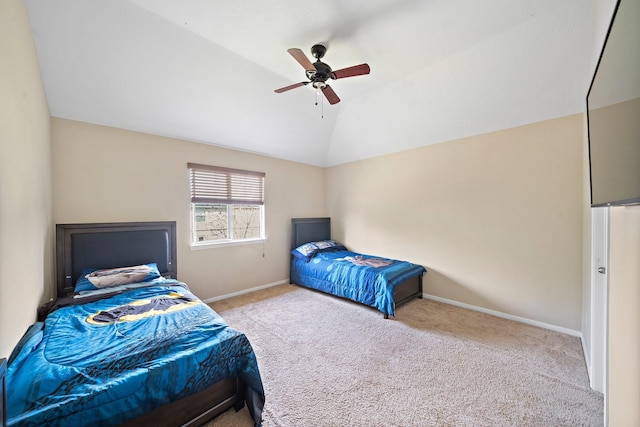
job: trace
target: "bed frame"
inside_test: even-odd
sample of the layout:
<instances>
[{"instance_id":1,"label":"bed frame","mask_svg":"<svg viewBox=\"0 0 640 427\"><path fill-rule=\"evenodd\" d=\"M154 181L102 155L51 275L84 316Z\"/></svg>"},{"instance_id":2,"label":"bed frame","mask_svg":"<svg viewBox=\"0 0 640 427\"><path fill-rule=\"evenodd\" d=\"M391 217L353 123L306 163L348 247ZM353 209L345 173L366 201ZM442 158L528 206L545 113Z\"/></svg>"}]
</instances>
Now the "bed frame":
<instances>
[{"instance_id":1,"label":"bed frame","mask_svg":"<svg viewBox=\"0 0 640 427\"><path fill-rule=\"evenodd\" d=\"M176 232L176 221L167 222L142 222L63 224L56 224L57 286L57 298L65 297L72 293L75 282L84 268L110 268L143 264L156 262L159 270L164 277L177 279ZM128 427L147 425L172 427L177 426L199 426L232 407L239 411L244 405L243 385L238 378L228 378L217 383L198 393L163 406L123 424Z\"/></svg>"},{"instance_id":2,"label":"bed frame","mask_svg":"<svg viewBox=\"0 0 640 427\"><path fill-rule=\"evenodd\" d=\"M7 362L3 357L0 361L0 426L5 427L7 423L7 403L6 382L6 378Z\"/></svg>"},{"instance_id":3,"label":"bed frame","mask_svg":"<svg viewBox=\"0 0 640 427\"><path fill-rule=\"evenodd\" d=\"M331 221L329 217L320 217L316 218L292 218L291 247L292 250L305 243L313 241L326 240L331 238ZM397 308L415 298L422 298L423 292L422 275L419 275L398 284L395 290L394 298L394 302ZM388 314L384 313L384 318L388 319Z\"/></svg>"}]
</instances>

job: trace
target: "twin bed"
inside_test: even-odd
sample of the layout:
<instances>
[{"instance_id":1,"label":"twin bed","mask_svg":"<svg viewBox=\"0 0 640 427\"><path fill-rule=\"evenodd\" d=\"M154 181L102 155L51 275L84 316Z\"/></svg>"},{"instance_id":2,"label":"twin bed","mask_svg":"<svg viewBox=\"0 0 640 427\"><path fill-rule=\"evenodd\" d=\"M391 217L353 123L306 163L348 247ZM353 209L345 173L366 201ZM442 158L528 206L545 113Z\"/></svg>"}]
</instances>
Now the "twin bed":
<instances>
[{"instance_id":1,"label":"twin bed","mask_svg":"<svg viewBox=\"0 0 640 427\"><path fill-rule=\"evenodd\" d=\"M291 243L292 254L290 272L291 283L296 284L344 298L376 308L383 313L385 320L389 316L395 316L395 308L415 298L422 298L422 278L426 271L425 267L408 262L378 257L350 251L339 242L331 239L331 229L330 218L293 218L292 222Z\"/></svg>"},{"instance_id":2,"label":"twin bed","mask_svg":"<svg viewBox=\"0 0 640 427\"><path fill-rule=\"evenodd\" d=\"M191 293L184 283L177 281L176 236L175 222L142 222L57 225L57 299L40 309L39 320L26 333L10 357L7 377L9 426L73 425L78 426L163 426L200 425L231 407L239 409L246 405L256 425L260 425L264 393L255 355L246 335L229 327L219 315Z\"/></svg>"}]
</instances>

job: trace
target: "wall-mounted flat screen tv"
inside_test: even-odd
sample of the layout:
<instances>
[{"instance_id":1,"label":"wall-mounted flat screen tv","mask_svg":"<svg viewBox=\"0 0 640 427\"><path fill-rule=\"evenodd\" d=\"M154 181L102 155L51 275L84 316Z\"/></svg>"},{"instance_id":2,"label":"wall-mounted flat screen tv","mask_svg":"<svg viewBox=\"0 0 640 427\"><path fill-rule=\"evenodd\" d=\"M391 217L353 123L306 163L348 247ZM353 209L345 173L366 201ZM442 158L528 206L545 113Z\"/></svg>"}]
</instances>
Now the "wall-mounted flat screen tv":
<instances>
[{"instance_id":1,"label":"wall-mounted flat screen tv","mask_svg":"<svg viewBox=\"0 0 640 427\"><path fill-rule=\"evenodd\" d=\"M609 29L587 97L587 112L591 187L591 206L640 204L640 0L618 0Z\"/></svg>"}]
</instances>

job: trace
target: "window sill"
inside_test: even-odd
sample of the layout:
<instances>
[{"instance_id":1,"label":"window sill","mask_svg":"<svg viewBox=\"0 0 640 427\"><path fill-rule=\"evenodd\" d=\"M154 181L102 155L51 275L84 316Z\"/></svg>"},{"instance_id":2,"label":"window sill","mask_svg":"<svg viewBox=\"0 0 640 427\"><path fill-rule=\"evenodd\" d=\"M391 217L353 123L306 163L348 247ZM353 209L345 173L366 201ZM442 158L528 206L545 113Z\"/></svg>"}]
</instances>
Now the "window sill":
<instances>
[{"instance_id":1,"label":"window sill","mask_svg":"<svg viewBox=\"0 0 640 427\"><path fill-rule=\"evenodd\" d=\"M257 244L265 243L267 239L265 238L261 238L257 239L253 239L233 241L210 242L202 243L192 243L190 246L191 250L197 250L217 248L223 247L238 246Z\"/></svg>"}]
</instances>

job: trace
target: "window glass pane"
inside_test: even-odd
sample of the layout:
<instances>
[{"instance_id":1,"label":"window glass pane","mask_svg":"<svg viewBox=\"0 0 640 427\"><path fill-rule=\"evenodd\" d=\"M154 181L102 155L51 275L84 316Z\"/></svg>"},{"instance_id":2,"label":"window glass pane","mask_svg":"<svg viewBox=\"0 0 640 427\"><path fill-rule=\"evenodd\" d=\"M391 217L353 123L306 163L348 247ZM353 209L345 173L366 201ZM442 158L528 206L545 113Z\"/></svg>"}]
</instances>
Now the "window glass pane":
<instances>
[{"instance_id":1,"label":"window glass pane","mask_svg":"<svg viewBox=\"0 0 640 427\"><path fill-rule=\"evenodd\" d=\"M262 207L258 205L230 205L232 212L233 223L232 221L233 233L232 235L234 240L239 239L245 239L260 238L261 236L260 228L261 222L261 211Z\"/></svg>"},{"instance_id":2,"label":"window glass pane","mask_svg":"<svg viewBox=\"0 0 640 427\"><path fill-rule=\"evenodd\" d=\"M227 227L228 221L227 206L223 204L194 204L194 210L195 242L210 241L228 239Z\"/></svg>"}]
</instances>

